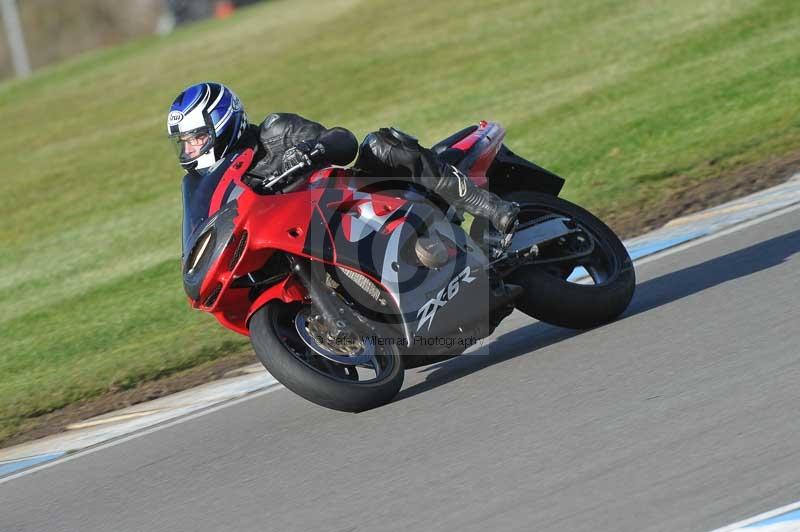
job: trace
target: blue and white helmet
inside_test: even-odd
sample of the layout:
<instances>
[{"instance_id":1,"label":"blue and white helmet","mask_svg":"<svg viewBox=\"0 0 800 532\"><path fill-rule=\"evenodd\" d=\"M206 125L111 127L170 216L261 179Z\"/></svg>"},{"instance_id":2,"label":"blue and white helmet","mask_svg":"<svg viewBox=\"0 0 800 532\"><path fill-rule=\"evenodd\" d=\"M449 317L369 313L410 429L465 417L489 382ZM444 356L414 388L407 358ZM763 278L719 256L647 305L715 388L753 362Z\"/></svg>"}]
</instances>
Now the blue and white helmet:
<instances>
[{"instance_id":1,"label":"blue and white helmet","mask_svg":"<svg viewBox=\"0 0 800 532\"><path fill-rule=\"evenodd\" d=\"M238 97L227 87L219 83L205 82L192 85L179 94L173 102L167 117L167 128L169 136L175 145L180 163L187 170L192 169L199 170L209 168L225 155L240 138L248 125L246 114Z\"/></svg>"}]
</instances>

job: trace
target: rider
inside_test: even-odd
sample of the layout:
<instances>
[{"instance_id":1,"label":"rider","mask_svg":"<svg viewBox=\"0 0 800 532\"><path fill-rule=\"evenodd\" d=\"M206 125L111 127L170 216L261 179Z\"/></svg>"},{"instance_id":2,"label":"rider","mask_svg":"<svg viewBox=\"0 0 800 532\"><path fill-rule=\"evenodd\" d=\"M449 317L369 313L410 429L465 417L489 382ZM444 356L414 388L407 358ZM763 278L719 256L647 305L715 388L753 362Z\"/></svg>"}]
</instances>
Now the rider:
<instances>
[{"instance_id":1,"label":"rider","mask_svg":"<svg viewBox=\"0 0 800 532\"><path fill-rule=\"evenodd\" d=\"M168 134L175 143L181 166L190 173L199 174L211 168L227 154L245 147L254 147L255 153L248 177L264 178L286 170L307 159L323 134L326 145L339 147L336 151L355 154L357 142L352 132L340 127L327 129L320 124L291 113L275 113L268 115L260 125L249 124L240 100L232 91L222 84L207 82L192 85L180 93L173 102L167 117ZM434 152L419 145L415 138L391 128L383 128L367 135L359 147L356 167L372 176L405 177L436 192L452 205L473 215L489 219L501 233L507 233L513 229L518 211L516 204L504 201L490 191L477 187L455 167L440 160Z\"/></svg>"}]
</instances>

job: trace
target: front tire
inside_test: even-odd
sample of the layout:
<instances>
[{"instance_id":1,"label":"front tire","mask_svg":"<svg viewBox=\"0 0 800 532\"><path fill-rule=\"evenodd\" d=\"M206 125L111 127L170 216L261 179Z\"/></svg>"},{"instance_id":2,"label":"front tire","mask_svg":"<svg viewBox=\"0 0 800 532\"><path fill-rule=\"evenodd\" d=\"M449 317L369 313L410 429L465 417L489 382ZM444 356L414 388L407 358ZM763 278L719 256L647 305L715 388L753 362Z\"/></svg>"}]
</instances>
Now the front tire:
<instances>
[{"instance_id":1,"label":"front tire","mask_svg":"<svg viewBox=\"0 0 800 532\"><path fill-rule=\"evenodd\" d=\"M599 219L586 210L563 199L545 194L527 191L509 193L504 199L517 202L521 208L520 221L522 225L527 212L529 219L547 212L570 218L595 241L596 251L588 258L596 261L595 266L583 259L587 263L539 265L534 264L521 267L508 277L509 282L521 285L526 291L516 304L519 310L539 320L558 326L574 329L587 329L611 322L624 312L632 299L635 288L635 273L631 259L625 247L615 233ZM574 283L566 280L576 266L584 266L595 283L590 285Z\"/></svg>"},{"instance_id":2,"label":"front tire","mask_svg":"<svg viewBox=\"0 0 800 532\"><path fill-rule=\"evenodd\" d=\"M401 389L404 376L404 366L397 346L389 342L379 347L381 351L375 351L374 378L362 381L358 364L344 365L329 360L315 353L298 333L295 326L298 314L305 306L298 304L286 304L280 301L271 301L253 315L249 324L251 342L258 358L269 372L282 384L295 393L318 405L339 411L360 412L381 406L391 401Z\"/></svg>"}]
</instances>

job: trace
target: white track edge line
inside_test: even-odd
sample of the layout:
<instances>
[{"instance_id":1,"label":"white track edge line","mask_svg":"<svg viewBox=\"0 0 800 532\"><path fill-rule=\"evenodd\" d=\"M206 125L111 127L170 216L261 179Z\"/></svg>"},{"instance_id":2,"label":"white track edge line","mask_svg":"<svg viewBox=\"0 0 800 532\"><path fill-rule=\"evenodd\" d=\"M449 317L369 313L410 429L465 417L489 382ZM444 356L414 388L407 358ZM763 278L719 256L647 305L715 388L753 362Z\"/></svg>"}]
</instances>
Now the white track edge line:
<instances>
[{"instance_id":1,"label":"white track edge line","mask_svg":"<svg viewBox=\"0 0 800 532\"><path fill-rule=\"evenodd\" d=\"M0 485L6 482L79 458L86 456L95 452L127 442L166 428L174 426L206 415L223 409L270 393L286 387L278 383L274 383L267 388L247 394L241 397L225 401L186 415L162 422L140 430L73 451L69 451L65 456L52 460L42 464L33 466L0 478Z\"/></svg>"}]
</instances>

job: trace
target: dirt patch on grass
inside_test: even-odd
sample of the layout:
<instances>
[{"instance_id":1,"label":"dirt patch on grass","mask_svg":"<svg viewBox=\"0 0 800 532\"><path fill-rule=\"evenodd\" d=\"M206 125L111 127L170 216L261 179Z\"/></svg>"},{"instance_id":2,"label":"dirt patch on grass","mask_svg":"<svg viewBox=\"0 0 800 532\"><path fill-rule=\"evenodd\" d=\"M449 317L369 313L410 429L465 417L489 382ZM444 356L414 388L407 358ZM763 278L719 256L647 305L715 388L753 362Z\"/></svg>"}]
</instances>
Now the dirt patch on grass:
<instances>
[{"instance_id":1,"label":"dirt patch on grass","mask_svg":"<svg viewBox=\"0 0 800 532\"><path fill-rule=\"evenodd\" d=\"M665 193L651 201L630 207L622 212L597 213L623 237L632 237L662 226L674 218L703 210L783 182L800 171L800 150L785 156L773 158L757 164L739 168L730 172L722 172L717 176L693 182L681 177L671 178ZM28 420L18 433L0 442L0 447L6 447L61 432L70 424L146 401L154 399L228 376L238 368L258 362L250 350L233 353L222 358L176 374L153 381L144 382L132 389L106 393L98 397L70 405L64 408L42 416ZM713 166L716 162L710 161L708 166Z\"/></svg>"},{"instance_id":2,"label":"dirt patch on grass","mask_svg":"<svg viewBox=\"0 0 800 532\"><path fill-rule=\"evenodd\" d=\"M698 181L690 181L681 176L672 178L664 188L665 192L653 200L636 205L617 212L598 213L622 238L630 238L660 227L675 218L697 212L738 198L781 183L800 172L800 150L781 157L775 157L760 163L746 166ZM710 168L717 163L712 160L707 163Z\"/></svg>"}]
</instances>

